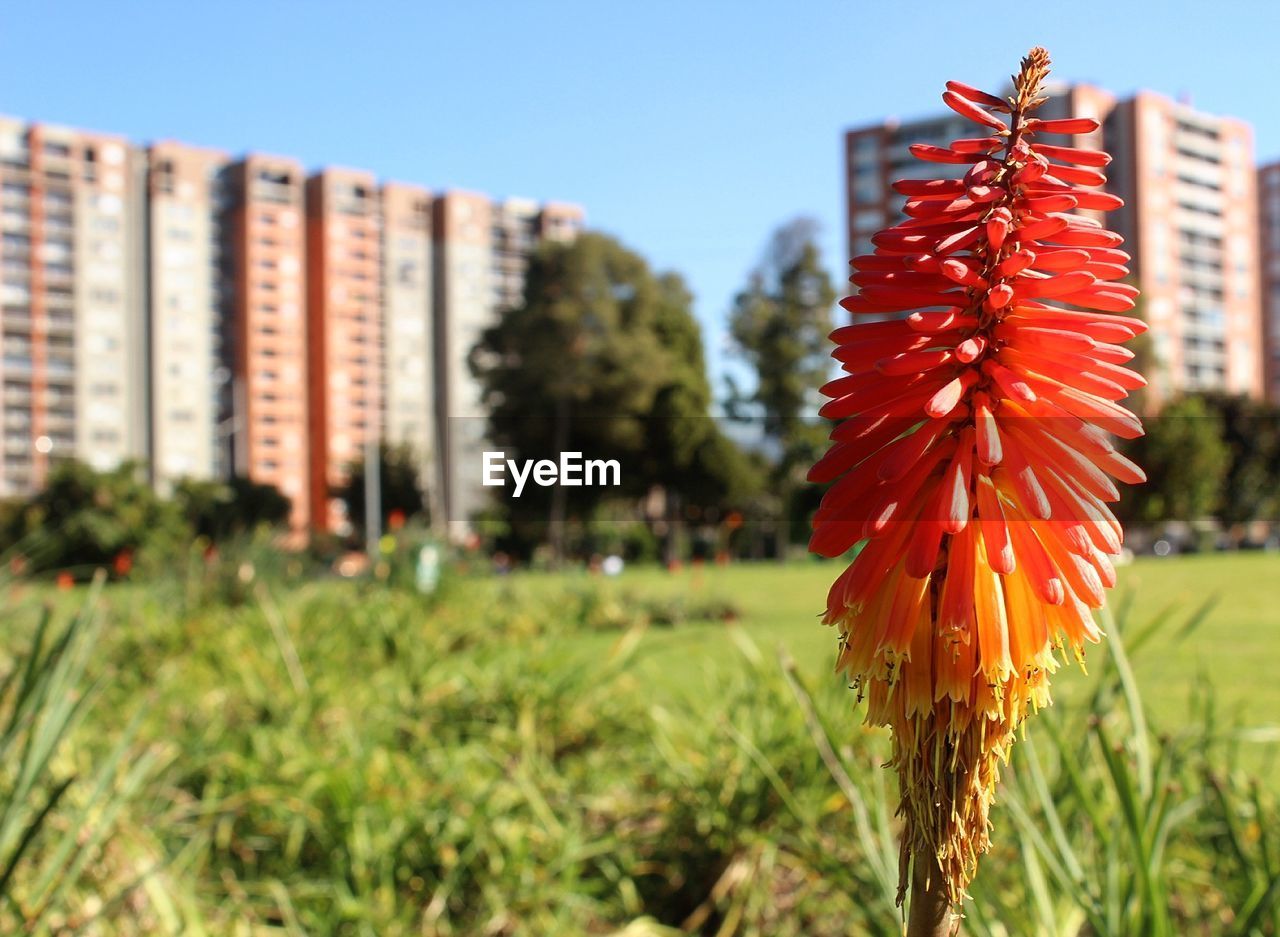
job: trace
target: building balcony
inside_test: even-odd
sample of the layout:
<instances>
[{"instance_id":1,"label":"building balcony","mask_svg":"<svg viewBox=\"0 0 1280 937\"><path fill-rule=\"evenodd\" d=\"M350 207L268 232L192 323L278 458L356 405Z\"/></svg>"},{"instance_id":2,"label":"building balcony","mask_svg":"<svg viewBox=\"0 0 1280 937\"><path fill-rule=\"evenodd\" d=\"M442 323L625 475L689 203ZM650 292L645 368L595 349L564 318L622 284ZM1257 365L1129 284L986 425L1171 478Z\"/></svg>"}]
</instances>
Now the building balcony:
<instances>
[{"instance_id":1,"label":"building balcony","mask_svg":"<svg viewBox=\"0 0 1280 937\"><path fill-rule=\"evenodd\" d=\"M1178 159L1176 163L1176 177L1186 177L1178 180L1185 185L1188 181L1194 186L1197 182L1201 188L1206 187L1213 190L1221 190L1223 183L1224 173L1219 165L1206 162L1200 159Z\"/></svg>"},{"instance_id":2,"label":"building balcony","mask_svg":"<svg viewBox=\"0 0 1280 937\"><path fill-rule=\"evenodd\" d=\"M5 331L24 333L29 333L32 323L31 313L27 310L11 307L5 309L0 319Z\"/></svg>"},{"instance_id":3,"label":"building balcony","mask_svg":"<svg viewBox=\"0 0 1280 937\"><path fill-rule=\"evenodd\" d=\"M62 406L73 407L75 399L74 387L70 385L52 383L47 387L44 397L44 403L47 408L56 408Z\"/></svg>"},{"instance_id":4,"label":"building balcony","mask_svg":"<svg viewBox=\"0 0 1280 937\"><path fill-rule=\"evenodd\" d=\"M1220 140L1210 138L1198 133L1180 130L1173 135L1174 148L1181 154L1185 154L1210 163L1220 163L1223 150L1223 146Z\"/></svg>"},{"instance_id":5,"label":"building balcony","mask_svg":"<svg viewBox=\"0 0 1280 937\"><path fill-rule=\"evenodd\" d=\"M1174 215L1178 228L1200 234L1221 238L1224 231L1224 223L1221 216L1195 210L1180 205L1175 208Z\"/></svg>"},{"instance_id":6,"label":"building balcony","mask_svg":"<svg viewBox=\"0 0 1280 937\"><path fill-rule=\"evenodd\" d=\"M1179 253L1183 258L1220 265L1222 258L1222 249L1220 245L1198 244L1191 238L1183 237L1179 246Z\"/></svg>"},{"instance_id":7,"label":"building balcony","mask_svg":"<svg viewBox=\"0 0 1280 937\"><path fill-rule=\"evenodd\" d=\"M251 200L272 204L287 205L295 205L298 200L297 187L287 184L274 183L258 180L253 183L251 190Z\"/></svg>"},{"instance_id":8,"label":"building balcony","mask_svg":"<svg viewBox=\"0 0 1280 937\"><path fill-rule=\"evenodd\" d=\"M26 357L11 357L6 355L3 359L2 365L4 373L6 377L29 377L32 372L32 365L30 359Z\"/></svg>"},{"instance_id":9,"label":"building balcony","mask_svg":"<svg viewBox=\"0 0 1280 937\"><path fill-rule=\"evenodd\" d=\"M51 312L46 314L44 321L45 328L47 333L62 336L69 336L74 334L75 326L75 320L73 315Z\"/></svg>"},{"instance_id":10,"label":"building balcony","mask_svg":"<svg viewBox=\"0 0 1280 937\"><path fill-rule=\"evenodd\" d=\"M1221 192L1216 192L1203 187L1183 182L1179 182L1176 187L1176 199L1180 207L1197 209L1196 214L1207 214L1215 217L1220 214L1223 206L1224 198Z\"/></svg>"},{"instance_id":11,"label":"building balcony","mask_svg":"<svg viewBox=\"0 0 1280 937\"><path fill-rule=\"evenodd\" d=\"M1189 264L1184 262L1179 268L1179 278L1184 283L1200 289L1222 291L1224 287L1222 266L1215 264L1210 264L1199 262Z\"/></svg>"}]
</instances>

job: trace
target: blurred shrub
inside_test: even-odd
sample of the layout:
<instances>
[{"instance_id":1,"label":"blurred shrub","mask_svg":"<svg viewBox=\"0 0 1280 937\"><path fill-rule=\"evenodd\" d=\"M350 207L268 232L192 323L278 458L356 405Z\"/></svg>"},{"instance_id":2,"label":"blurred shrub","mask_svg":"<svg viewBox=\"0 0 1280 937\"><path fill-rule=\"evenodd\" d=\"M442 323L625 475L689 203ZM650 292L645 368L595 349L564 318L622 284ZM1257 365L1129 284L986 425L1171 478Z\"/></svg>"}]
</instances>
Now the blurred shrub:
<instances>
[{"instance_id":1,"label":"blurred shrub","mask_svg":"<svg viewBox=\"0 0 1280 937\"><path fill-rule=\"evenodd\" d=\"M9 514L3 547L21 555L23 567L32 573L56 569L77 571L87 580L95 568L109 568L123 575L137 564L164 565L191 535L175 505L161 500L150 487L140 466L129 462L109 471L98 471L79 461L58 462L51 470L45 488Z\"/></svg>"},{"instance_id":2,"label":"blurred shrub","mask_svg":"<svg viewBox=\"0 0 1280 937\"><path fill-rule=\"evenodd\" d=\"M279 527L287 522L291 508L289 499L273 485L258 483L243 477L235 477L226 482L185 479L175 485L173 499L194 534L216 543L235 537L251 534L260 527Z\"/></svg>"}]
</instances>

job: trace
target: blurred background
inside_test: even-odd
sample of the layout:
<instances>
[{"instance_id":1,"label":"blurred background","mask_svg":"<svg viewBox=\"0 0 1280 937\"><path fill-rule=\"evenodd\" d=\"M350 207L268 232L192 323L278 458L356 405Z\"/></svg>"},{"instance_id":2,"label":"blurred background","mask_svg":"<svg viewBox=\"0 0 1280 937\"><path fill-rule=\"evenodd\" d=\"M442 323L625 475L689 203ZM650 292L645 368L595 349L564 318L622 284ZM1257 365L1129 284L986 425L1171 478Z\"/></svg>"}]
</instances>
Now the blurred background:
<instances>
[{"instance_id":1,"label":"blurred background","mask_svg":"<svg viewBox=\"0 0 1280 937\"><path fill-rule=\"evenodd\" d=\"M1048 5L989 11L951 4L645 4L63 4L0 12L0 228L2 236L0 536L8 589L0 661L0 929L38 933L378 934L898 934L893 781L879 770L888 749L831 670L837 637L817 621L840 563L807 556L807 530L821 493L803 479L830 431L815 418L850 258L901 215L892 180L922 173L906 146L968 135L939 97L949 78L1001 93L1031 45L1054 57L1052 110L1101 121L1085 144L1113 154L1107 187L1127 201L1108 221L1125 238L1149 333L1134 349L1149 386L1131 401L1149 427L1130 451L1151 477L1116 506L1130 533L1103 647L1054 681L1061 702L1035 722L1002 792L997 849L979 878L965 928L985 934L1276 934L1280 886L1274 775L1280 693L1267 671L1280 619L1280 108L1268 78L1280 17L1271 3ZM513 484L521 465L570 451L596 462L598 485ZM504 485L485 485L487 454L499 452Z\"/></svg>"}]
</instances>

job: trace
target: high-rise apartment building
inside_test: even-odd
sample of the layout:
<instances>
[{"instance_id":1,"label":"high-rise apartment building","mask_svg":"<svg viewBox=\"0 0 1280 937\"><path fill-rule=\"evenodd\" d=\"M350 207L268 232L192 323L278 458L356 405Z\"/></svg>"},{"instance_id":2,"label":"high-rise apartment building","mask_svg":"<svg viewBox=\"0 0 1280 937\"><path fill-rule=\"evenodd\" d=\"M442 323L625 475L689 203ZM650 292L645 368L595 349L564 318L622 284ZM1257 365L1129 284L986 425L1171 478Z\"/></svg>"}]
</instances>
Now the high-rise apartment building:
<instances>
[{"instance_id":1,"label":"high-rise apartment building","mask_svg":"<svg viewBox=\"0 0 1280 937\"><path fill-rule=\"evenodd\" d=\"M229 341L232 378L234 467L236 474L279 488L292 502L291 524L300 529L312 521L309 478L307 330L304 259L304 174L301 164L291 159L253 154L233 165L228 172L225 234L230 248L230 268L233 296Z\"/></svg>"},{"instance_id":2,"label":"high-rise apartment building","mask_svg":"<svg viewBox=\"0 0 1280 937\"><path fill-rule=\"evenodd\" d=\"M464 521L482 502L478 459L487 426L467 357L484 327L521 301L528 259L541 242L571 240L583 226L581 207L453 192L437 197L421 186L378 181L368 172L328 167L310 176L293 158L252 154L237 161L220 151L169 141L136 148L122 138L0 117L0 292L4 355L0 361L1 497L28 495L43 483L51 461L73 456L105 469L132 458L146 463L157 488L165 494L181 479L224 479L236 474L278 488L291 500L293 528L343 529L346 517L336 493L370 442L408 446L418 460L434 518Z\"/></svg>"},{"instance_id":3,"label":"high-rise apartment building","mask_svg":"<svg viewBox=\"0 0 1280 937\"><path fill-rule=\"evenodd\" d=\"M311 449L310 480L312 525L322 529L342 529L345 519L343 504L332 494L347 481L348 467L363 455L366 442L382 439L382 332L380 208L378 187L372 173L330 168L313 175L306 185L308 369L313 378L307 384Z\"/></svg>"},{"instance_id":4,"label":"high-rise apartment building","mask_svg":"<svg viewBox=\"0 0 1280 937\"><path fill-rule=\"evenodd\" d=\"M1260 262L1263 311L1264 357L1264 378L1269 400L1280 405L1280 161L1263 167L1258 172L1257 187L1259 200Z\"/></svg>"},{"instance_id":5,"label":"high-rise apartment building","mask_svg":"<svg viewBox=\"0 0 1280 937\"><path fill-rule=\"evenodd\" d=\"M502 312L521 303L528 259L541 241L570 241L582 228L585 213L576 205L553 203L542 205L518 198L497 202L479 194L449 190L437 199L434 218L436 410L442 449L440 486L445 519L462 523L485 502L485 494L481 485L481 459L487 427L479 386L471 375L467 359L484 329Z\"/></svg>"},{"instance_id":6,"label":"high-rise apartment building","mask_svg":"<svg viewBox=\"0 0 1280 937\"><path fill-rule=\"evenodd\" d=\"M166 493L181 478L209 479L225 477L229 473L230 433L234 425L231 407L231 375L224 345L229 301L225 286L223 221L225 172L231 160L224 152L162 141L149 147L147 192L151 415L151 472L159 490Z\"/></svg>"},{"instance_id":7,"label":"high-rise apartment building","mask_svg":"<svg viewBox=\"0 0 1280 937\"><path fill-rule=\"evenodd\" d=\"M1126 207L1109 215L1113 227L1126 238L1125 248L1133 257L1131 268L1143 292L1142 311L1151 324L1154 365L1148 376L1155 400L1180 390L1216 389L1261 396L1262 337L1258 277L1257 218L1250 126L1232 118L1209 115L1147 91L1123 100L1086 84L1055 88L1044 116L1089 116L1103 123L1099 133L1073 139L1081 145L1102 148L1113 154L1107 189L1125 198ZM902 124L895 122L849 131L845 138L848 234L851 256L871 252L870 235L898 219L904 199L889 188L894 179L922 174L962 176L965 167L930 164L927 169L908 156L907 146L915 141L946 145L950 140L973 135L972 124L949 112L938 117Z\"/></svg>"},{"instance_id":8,"label":"high-rise apartment building","mask_svg":"<svg viewBox=\"0 0 1280 937\"><path fill-rule=\"evenodd\" d=\"M41 486L52 460L74 455L101 469L146 456L147 440L144 321L135 313L145 302L141 260L143 248L143 156L122 138L0 118L0 239L3 245L0 272L0 326L3 330L3 357L0 361L4 439L0 475L0 495L23 494Z\"/></svg>"},{"instance_id":9,"label":"high-rise apartment building","mask_svg":"<svg viewBox=\"0 0 1280 937\"><path fill-rule=\"evenodd\" d=\"M1148 376L1158 399L1177 390L1219 390L1258 397L1263 395L1263 347L1255 174L1251 127L1242 121L1203 113L1150 92L1142 92L1119 103L1108 113L1103 130L1108 150L1116 156L1109 170L1109 187L1127 203L1113 215L1115 229L1125 237L1143 293L1143 311L1151 327L1155 367Z\"/></svg>"}]
</instances>

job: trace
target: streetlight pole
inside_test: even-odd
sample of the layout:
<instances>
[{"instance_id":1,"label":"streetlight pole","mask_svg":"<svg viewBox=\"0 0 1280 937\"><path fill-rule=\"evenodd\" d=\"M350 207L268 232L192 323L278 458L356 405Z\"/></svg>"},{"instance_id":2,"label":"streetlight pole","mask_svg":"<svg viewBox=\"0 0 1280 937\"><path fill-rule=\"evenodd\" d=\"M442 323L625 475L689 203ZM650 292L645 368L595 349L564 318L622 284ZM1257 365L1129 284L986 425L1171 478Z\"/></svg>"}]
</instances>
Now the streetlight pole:
<instances>
[{"instance_id":1,"label":"streetlight pole","mask_svg":"<svg viewBox=\"0 0 1280 937\"><path fill-rule=\"evenodd\" d=\"M378 561L381 536L381 489L379 447L379 440L373 429L373 423L371 418L365 443L364 460L364 486L366 541L366 547L372 570Z\"/></svg>"}]
</instances>

